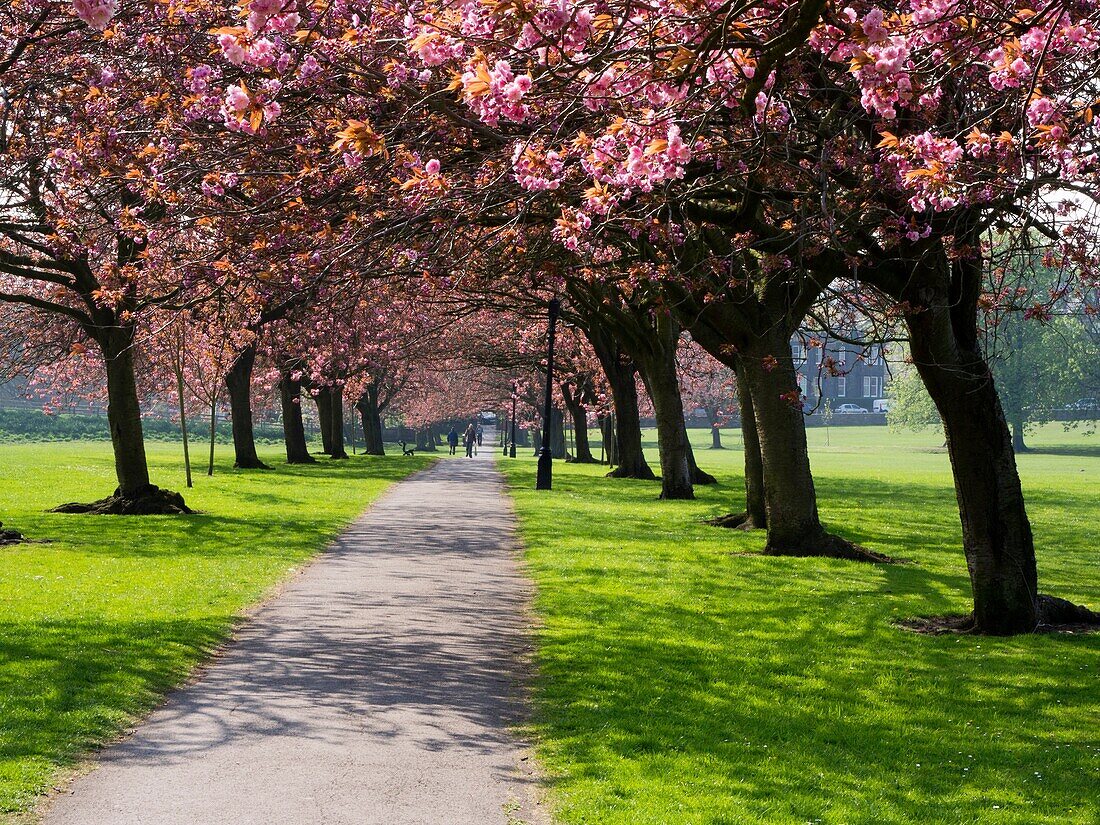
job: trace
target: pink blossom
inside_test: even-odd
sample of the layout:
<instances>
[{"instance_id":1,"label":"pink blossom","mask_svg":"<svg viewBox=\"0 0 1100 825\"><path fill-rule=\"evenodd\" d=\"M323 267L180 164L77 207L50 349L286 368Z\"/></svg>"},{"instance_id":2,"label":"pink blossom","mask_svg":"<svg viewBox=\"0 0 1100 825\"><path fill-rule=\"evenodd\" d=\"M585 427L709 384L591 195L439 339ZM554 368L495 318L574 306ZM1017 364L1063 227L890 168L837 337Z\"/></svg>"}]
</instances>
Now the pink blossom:
<instances>
[{"instance_id":1,"label":"pink blossom","mask_svg":"<svg viewBox=\"0 0 1100 825\"><path fill-rule=\"evenodd\" d=\"M118 0L73 0L73 7L77 16L90 27L98 31L104 31L117 13Z\"/></svg>"},{"instance_id":2,"label":"pink blossom","mask_svg":"<svg viewBox=\"0 0 1100 825\"><path fill-rule=\"evenodd\" d=\"M234 35L226 33L219 35L218 42L220 49L228 61L234 65L242 65L248 54Z\"/></svg>"}]
</instances>

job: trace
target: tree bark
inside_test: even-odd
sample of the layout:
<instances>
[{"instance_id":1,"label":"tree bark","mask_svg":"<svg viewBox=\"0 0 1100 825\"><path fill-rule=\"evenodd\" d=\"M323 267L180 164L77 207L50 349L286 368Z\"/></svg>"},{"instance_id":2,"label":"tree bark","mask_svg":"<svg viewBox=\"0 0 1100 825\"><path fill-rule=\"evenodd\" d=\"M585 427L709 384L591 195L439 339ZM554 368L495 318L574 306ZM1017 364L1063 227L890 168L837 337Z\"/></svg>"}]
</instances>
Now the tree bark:
<instances>
[{"instance_id":1,"label":"tree bark","mask_svg":"<svg viewBox=\"0 0 1100 825\"><path fill-rule=\"evenodd\" d=\"M225 381L230 400L232 431L235 455L234 467L244 469L270 469L267 465L258 458L254 437L253 417L251 407L251 383L256 354L255 344L250 344L238 353L226 374Z\"/></svg>"},{"instance_id":2,"label":"tree bark","mask_svg":"<svg viewBox=\"0 0 1100 825\"><path fill-rule=\"evenodd\" d=\"M557 406L551 407L550 436L550 444L552 457L555 459L564 459L567 453L563 412Z\"/></svg>"},{"instance_id":3,"label":"tree bark","mask_svg":"<svg viewBox=\"0 0 1100 825\"><path fill-rule=\"evenodd\" d=\"M108 395L108 420L111 433L119 495L125 498L135 497L148 492L151 487L145 450L133 358L133 331L131 327L120 326L103 332L99 342L105 359Z\"/></svg>"},{"instance_id":4,"label":"tree bark","mask_svg":"<svg viewBox=\"0 0 1100 825\"><path fill-rule=\"evenodd\" d=\"M990 370L978 346L975 316L971 307L955 311L956 300L924 295L923 310L907 315L913 361L941 415L953 471L963 533L963 544L974 597L973 625L979 633L1006 635L1034 631L1038 622L1039 599L1033 537L1026 511L1008 428Z\"/></svg>"},{"instance_id":5,"label":"tree bark","mask_svg":"<svg viewBox=\"0 0 1100 825\"><path fill-rule=\"evenodd\" d=\"M717 479L713 476L700 468L697 464L691 444L685 426L685 439L687 446L689 468L692 482L695 485L706 485L717 484Z\"/></svg>"},{"instance_id":6,"label":"tree bark","mask_svg":"<svg viewBox=\"0 0 1100 825\"><path fill-rule=\"evenodd\" d=\"M587 411L584 404L574 398L567 399L566 404L572 419L575 437L575 450L573 461L577 463L595 463L596 461L592 454L587 429Z\"/></svg>"},{"instance_id":7,"label":"tree bark","mask_svg":"<svg viewBox=\"0 0 1100 825\"><path fill-rule=\"evenodd\" d=\"M1015 418L1012 422L1012 438L1013 450L1017 453L1030 451L1030 448L1026 445L1024 437L1024 426L1022 420Z\"/></svg>"},{"instance_id":8,"label":"tree bark","mask_svg":"<svg viewBox=\"0 0 1100 825\"><path fill-rule=\"evenodd\" d=\"M370 384L356 403L356 407L360 413L364 434L364 453L370 455L385 455L382 421L378 405L378 392L376 384Z\"/></svg>"},{"instance_id":9,"label":"tree bark","mask_svg":"<svg viewBox=\"0 0 1100 825\"><path fill-rule=\"evenodd\" d=\"M207 473L208 477L212 477L214 472L214 468L217 416L217 400L216 395L211 399L210 412L210 434L209 447L208 466Z\"/></svg>"},{"instance_id":10,"label":"tree bark","mask_svg":"<svg viewBox=\"0 0 1100 825\"><path fill-rule=\"evenodd\" d=\"M343 391L341 387L331 387L329 391L329 410L330 454L333 459L348 459L349 457L346 451L344 439L344 424Z\"/></svg>"},{"instance_id":11,"label":"tree bark","mask_svg":"<svg viewBox=\"0 0 1100 825\"><path fill-rule=\"evenodd\" d=\"M692 467L693 457L689 459L690 452L684 419L683 407L676 370L674 350L669 358L663 350L655 356L640 363L642 378L654 407L661 468L661 499L693 499Z\"/></svg>"},{"instance_id":12,"label":"tree bark","mask_svg":"<svg viewBox=\"0 0 1100 825\"><path fill-rule=\"evenodd\" d=\"M288 463L294 464L313 463L317 460L309 454L301 409L301 382L293 379L289 370L284 372L279 383L281 400L284 435Z\"/></svg>"},{"instance_id":13,"label":"tree bark","mask_svg":"<svg viewBox=\"0 0 1100 825\"><path fill-rule=\"evenodd\" d=\"M615 428L614 417L608 413L599 417L599 421L605 461L610 466L614 466L618 464L617 443Z\"/></svg>"},{"instance_id":14,"label":"tree bark","mask_svg":"<svg viewBox=\"0 0 1100 825\"><path fill-rule=\"evenodd\" d=\"M745 381L738 374L737 387L739 403L745 468L744 473L746 496L745 518L741 525L743 529L764 529L767 525L766 509L764 499L763 464L761 454L755 413L752 396L748 389Z\"/></svg>"},{"instance_id":15,"label":"tree bark","mask_svg":"<svg viewBox=\"0 0 1100 825\"><path fill-rule=\"evenodd\" d=\"M322 443L322 453L332 456L334 448L332 426L333 408L332 389L328 386L321 386L314 397L317 408L319 427Z\"/></svg>"},{"instance_id":16,"label":"tree bark","mask_svg":"<svg viewBox=\"0 0 1100 825\"><path fill-rule=\"evenodd\" d=\"M740 355L739 384L742 378L752 400L763 470L763 489L767 526L766 555L825 556L877 561L873 554L825 531L818 516L816 493L808 459L804 418L799 402L798 388L788 335L782 325L777 325L749 343Z\"/></svg>"},{"instance_id":17,"label":"tree bark","mask_svg":"<svg viewBox=\"0 0 1100 825\"><path fill-rule=\"evenodd\" d=\"M615 410L615 451L617 467L609 473L610 477L654 480L655 475L647 463L643 453L636 381L636 368L633 362L624 357L619 347L605 330L585 330L607 378L612 394L613 405Z\"/></svg>"}]
</instances>

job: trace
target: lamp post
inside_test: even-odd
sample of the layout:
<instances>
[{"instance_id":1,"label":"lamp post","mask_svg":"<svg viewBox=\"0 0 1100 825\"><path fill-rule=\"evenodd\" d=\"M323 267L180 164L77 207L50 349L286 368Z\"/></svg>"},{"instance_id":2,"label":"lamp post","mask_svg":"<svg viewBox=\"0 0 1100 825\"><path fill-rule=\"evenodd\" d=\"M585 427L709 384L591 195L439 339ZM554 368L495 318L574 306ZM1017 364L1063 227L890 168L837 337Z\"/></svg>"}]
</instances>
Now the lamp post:
<instances>
[{"instance_id":1,"label":"lamp post","mask_svg":"<svg viewBox=\"0 0 1100 825\"><path fill-rule=\"evenodd\" d=\"M516 423L517 407L517 389L515 384L513 384L512 393L512 410L510 424L510 446L509 455L512 459L516 458L516 447L517 427Z\"/></svg>"},{"instance_id":2,"label":"lamp post","mask_svg":"<svg viewBox=\"0 0 1100 825\"><path fill-rule=\"evenodd\" d=\"M551 299L549 306L549 324L547 369L542 442L538 457L536 490L552 490L552 453L550 444L551 432L554 344L557 318L560 308L560 303L558 299Z\"/></svg>"}]
</instances>

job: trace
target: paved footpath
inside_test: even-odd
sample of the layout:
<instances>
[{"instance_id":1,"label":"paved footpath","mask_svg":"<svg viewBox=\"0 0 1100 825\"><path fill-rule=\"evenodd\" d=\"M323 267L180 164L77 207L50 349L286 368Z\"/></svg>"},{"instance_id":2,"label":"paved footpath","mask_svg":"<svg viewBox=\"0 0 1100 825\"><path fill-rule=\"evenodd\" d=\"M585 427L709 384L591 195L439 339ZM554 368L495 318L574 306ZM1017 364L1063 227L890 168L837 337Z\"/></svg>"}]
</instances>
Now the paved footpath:
<instances>
[{"instance_id":1,"label":"paved footpath","mask_svg":"<svg viewBox=\"0 0 1100 825\"><path fill-rule=\"evenodd\" d=\"M534 800L534 782L522 746L508 730L524 713L517 679L526 642L523 611L529 587L515 564L512 535L514 519L487 443L478 459L447 459L389 490L325 553L243 626L227 650L197 682L173 694L133 735L106 751L97 767L51 801L43 818L47 825L483 825L545 821Z\"/></svg>"}]
</instances>

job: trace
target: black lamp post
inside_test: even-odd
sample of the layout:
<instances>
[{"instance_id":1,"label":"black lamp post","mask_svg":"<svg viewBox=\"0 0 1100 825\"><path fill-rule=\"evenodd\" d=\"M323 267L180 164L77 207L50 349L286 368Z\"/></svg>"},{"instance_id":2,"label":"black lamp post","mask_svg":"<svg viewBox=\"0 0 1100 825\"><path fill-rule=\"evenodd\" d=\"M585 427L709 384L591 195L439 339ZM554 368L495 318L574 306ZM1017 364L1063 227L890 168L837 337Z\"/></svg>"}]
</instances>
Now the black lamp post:
<instances>
[{"instance_id":1,"label":"black lamp post","mask_svg":"<svg viewBox=\"0 0 1100 825\"><path fill-rule=\"evenodd\" d=\"M516 423L517 407L517 389L515 384L513 384L512 401L512 409L510 425L510 447L509 454L510 458L516 458L516 447L517 427Z\"/></svg>"},{"instance_id":2,"label":"black lamp post","mask_svg":"<svg viewBox=\"0 0 1100 825\"><path fill-rule=\"evenodd\" d=\"M544 407L544 423L541 448L539 452L537 471L536 490L552 490L552 453L550 444L551 432L554 344L557 318L560 308L560 303L558 299L551 299L549 306L549 323L546 389Z\"/></svg>"}]
</instances>

